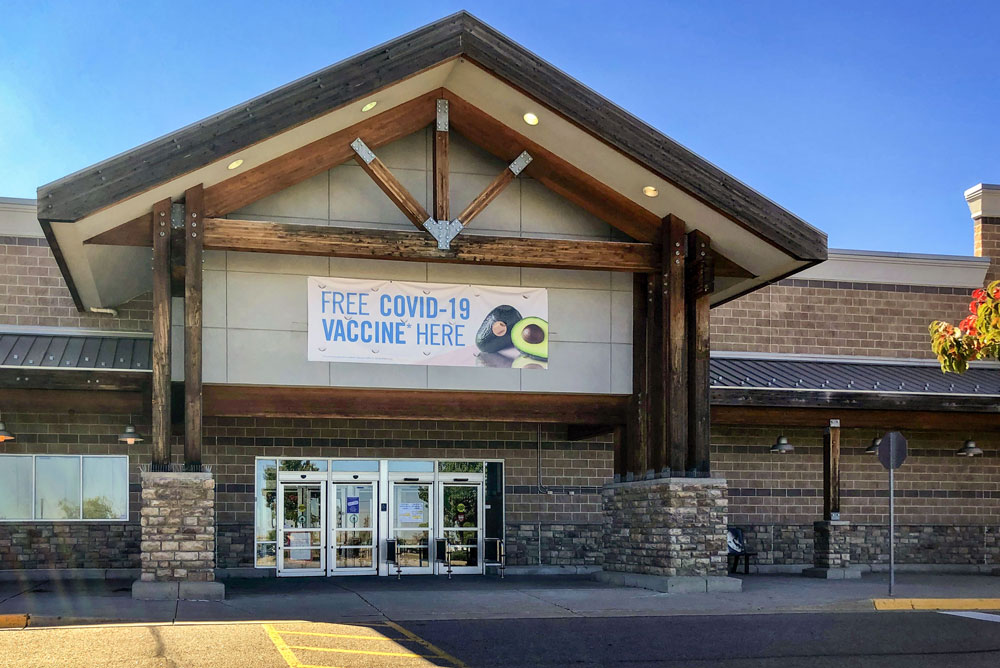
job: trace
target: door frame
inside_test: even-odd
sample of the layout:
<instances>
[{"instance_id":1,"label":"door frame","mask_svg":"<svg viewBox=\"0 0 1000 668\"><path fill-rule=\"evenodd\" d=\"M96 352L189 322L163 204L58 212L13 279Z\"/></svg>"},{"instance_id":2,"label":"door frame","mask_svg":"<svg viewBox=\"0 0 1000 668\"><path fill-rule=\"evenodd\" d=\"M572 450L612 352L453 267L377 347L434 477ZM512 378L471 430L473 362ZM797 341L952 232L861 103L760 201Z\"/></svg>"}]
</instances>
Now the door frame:
<instances>
[{"instance_id":1,"label":"door frame","mask_svg":"<svg viewBox=\"0 0 1000 668\"><path fill-rule=\"evenodd\" d=\"M378 575L380 556L382 554L380 529L381 523L380 500L380 477L378 472L363 473L333 472L328 483L328 507L326 540L328 555L326 565L326 576L362 575ZM338 545L335 540L335 535L338 530L335 509L336 498L335 489L336 485L372 485L372 517L374 524L371 530L372 538L372 566L360 568L337 568L336 561Z\"/></svg>"},{"instance_id":2,"label":"door frame","mask_svg":"<svg viewBox=\"0 0 1000 668\"><path fill-rule=\"evenodd\" d=\"M436 521L436 495L435 472L394 472L388 474L388 491L387 495L388 505L386 533L386 539L395 538L395 511L397 510L396 489L396 484L411 485L426 485L428 489L428 527L424 529L413 529L419 531L426 530L428 543L428 565L423 567L402 567L399 573L403 575L429 575L435 573L435 562L434 545ZM379 569L379 575L393 575L397 573L396 565L389 565L384 558Z\"/></svg>"},{"instance_id":3,"label":"door frame","mask_svg":"<svg viewBox=\"0 0 1000 668\"><path fill-rule=\"evenodd\" d=\"M440 500L437 505L436 518L437 529L435 538L446 538L444 522L444 490L445 486L460 487L469 487L477 490L476 510L477 522L477 566L470 566L452 567L451 574L484 574L483 558L485 523L484 507L485 501L485 472L483 473L439 473L435 486L435 497ZM436 574L442 575L448 574L447 564L435 560L435 566Z\"/></svg>"},{"instance_id":4,"label":"door frame","mask_svg":"<svg viewBox=\"0 0 1000 668\"><path fill-rule=\"evenodd\" d=\"M327 574L327 529L328 511L326 498L327 486L324 480L305 474L296 474L293 480L290 475L284 477L279 473L276 485L277 497L278 527L276 553L276 577L291 577L322 576ZM320 553L320 568L287 569L283 568L285 551L284 542L286 529L284 525L284 491L285 486L306 486L319 488L320 494L320 544L318 548L311 545L307 548L302 548L311 550L318 549ZM306 529L287 529L291 533L306 533L318 531L314 528Z\"/></svg>"}]
</instances>

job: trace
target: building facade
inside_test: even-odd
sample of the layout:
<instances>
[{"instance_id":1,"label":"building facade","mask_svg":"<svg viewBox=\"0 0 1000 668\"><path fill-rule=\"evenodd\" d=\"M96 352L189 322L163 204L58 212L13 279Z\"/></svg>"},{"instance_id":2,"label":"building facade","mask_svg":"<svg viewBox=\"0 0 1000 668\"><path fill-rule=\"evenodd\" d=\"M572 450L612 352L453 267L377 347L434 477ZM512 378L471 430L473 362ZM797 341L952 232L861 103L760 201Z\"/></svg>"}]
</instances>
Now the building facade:
<instances>
[{"instance_id":1,"label":"building facade","mask_svg":"<svg viewBox=\"0 0 1000 668\"><path fill-rule=\"evenodd\" d=\"M839 516L850 523L850 563L880 565L886 560L885 476L866 448L874 435L899 426L910 440L910 458L898 474L902 562L981 569L999 559L993 409L1000 390L989 369L975 369L975 389L898 390L934 368L925 331L930 319L961 317L970 290L992 272L990 260L843 251L826 258L825 236L466 14L458 14L181 131L40 188L38 201L0 199L0 418L15 439L0 444L0 506L0 569L12 577L58 568L90 574L135 572L149 582L203 581L231 574L294 575L472 573L503 560L508 567L619 571L659 576L724 575L726 526L742 527L762 569L798 569L815 563L813 522L824 519L824 427L840 419ZM484 288L547 295L545 354L468 367L310 360L310 280ZM986 451L981 458L955 458L953 452L970 436ZM778 434L789 437L795 452L778 457L767 450ZM979 217L976 248L990 250L992 228ZM859 387L900 378L895 391ZM677 527L685 540L662 537Z\"/></svg>"}]
</instances>

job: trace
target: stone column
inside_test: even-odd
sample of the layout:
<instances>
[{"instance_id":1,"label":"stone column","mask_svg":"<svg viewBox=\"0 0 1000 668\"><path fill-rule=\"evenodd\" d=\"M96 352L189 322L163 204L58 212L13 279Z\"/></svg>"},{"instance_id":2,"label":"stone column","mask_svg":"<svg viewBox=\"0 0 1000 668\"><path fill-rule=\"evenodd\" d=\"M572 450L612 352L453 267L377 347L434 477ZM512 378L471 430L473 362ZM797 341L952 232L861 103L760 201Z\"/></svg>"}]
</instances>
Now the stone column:
<instances>
[{"instance_id":1,"label":"stone column","mask_svg":"<svg viewBox=\"0 0 1000 668\"><path fill-rule=\"evenodd\" d=\"M603 490L605 521L604 546L604 570L598 577L603 581L664 591L679 592L741 591L741 579L727 577L727 485L724 479L702 478L661 478L650 480L609 484Z\"/></svg>"},{"instance_id":2,"label":"stone column","mask_svg":"<svg viewBox=\"0 0 1000 668\"><path fill-rule=\"evenodd\" d=\"M142 472L141 542L140 547L141 579L133 584L133 598L148 599L178 599L221 600L224 596L224 585L215 582L215 483L211 474L203 472Z\"/></svg>"},{"instance_id":3,"label":"stone column","mask_svg":"<svg viewBox=\"0 0 1000 668\"><path fill-rule=\"evenodd\" d=\"M860 569L851 569L850 542L851 523L847 521L816 521L814 525L814 548L813 567L805 570L804 575L811 577L830 579L846 579L861 578Z\"/></svg>"}]
</instances>

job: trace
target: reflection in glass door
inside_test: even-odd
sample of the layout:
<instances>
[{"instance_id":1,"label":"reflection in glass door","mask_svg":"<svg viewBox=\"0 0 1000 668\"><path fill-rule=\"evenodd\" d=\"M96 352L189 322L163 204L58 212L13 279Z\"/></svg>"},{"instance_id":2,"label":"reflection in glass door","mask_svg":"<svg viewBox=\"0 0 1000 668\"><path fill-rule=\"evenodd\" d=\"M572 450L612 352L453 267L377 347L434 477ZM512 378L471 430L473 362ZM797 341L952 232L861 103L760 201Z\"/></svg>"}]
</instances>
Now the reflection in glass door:
<instances>
[{"instance_id":1,"label":"reflection in glass door","mask_svg":"<svg viewBox=\"0 0 1000 668\"><path fill-rule=\"evenodd\" d=\"M330 574L370 574L376 572L375 547L377 538L376 527L377 505L376 482L349 483L335 482L331 484L332 501Z\"/></svg>"},{"instance_id":2,"label":"reflection in glass door","mask_svg":"<svg viewBox=\"0 0 1000 668\"><path fill-rule=\"evenodd\" d=\"M325 575L325 483L287 483L279 482L278 491L279 515L282 519L279 542L277 570L279 576L312 575Z\"/></svg>"},{"instance_id":3,"label":"reflection in glass door","mask_svg":"<svg viewBox=\"0 0 1000 668\"><path fill-rule=\"evenodd\" d=\"M442 482L440 486L441 509L440 514L441 535L447 541L453 573L482 573L481 556L482 539L481 484L458 484Z\"/></svg>"},{"instance_id":4,"label":"reflection in glass door","mask_svg":"<svg viewBox=\"0 0 1000 668\"><path fill-rule=\"evenodd\" d=\"M430 497L432 485L427 483L394 482L392 487L391 512L391 537L398 541L398 551L399 563L404 574L433 573L433 565L431 552Z\"/></svg>"}]
</instances>

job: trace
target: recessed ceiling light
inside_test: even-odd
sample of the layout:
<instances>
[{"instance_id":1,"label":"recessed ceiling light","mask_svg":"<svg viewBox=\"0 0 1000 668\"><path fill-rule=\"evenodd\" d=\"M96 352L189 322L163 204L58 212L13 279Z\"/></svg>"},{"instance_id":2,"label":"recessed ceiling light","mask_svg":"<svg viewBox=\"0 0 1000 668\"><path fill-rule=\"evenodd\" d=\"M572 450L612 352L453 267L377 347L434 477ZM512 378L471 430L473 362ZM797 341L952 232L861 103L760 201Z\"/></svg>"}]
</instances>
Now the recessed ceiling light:
<instances>
[{"instance_id":1,"label":"recessed ceiling light","mask_svg":"<svg viewBox=\"0 0 1000 668\"><path fill-rule=\"evenodd\" d=\"M244 163L244 159L237 159L230 162L227 166L227 170L234 170L239 168Z\"/></svg>"},{"instance_id":2,"label":"recessed ceiling light","mask_svg":"<svg viewBox=\"0 0 1000 668\"><path fill-rule=\"evenodd\" d=\"M376 107L378 101L374 100L365 104L361 109L362 112L367 112L371 110Z\"/></svg>"},{"instance_id":3,"label":"recessed ceiling light","mask_svg":"<svg viewBox=\"0 0 1000 668\"><path fill-rule=\"evenodd\" d=\"M642 190L643 194L647 196L652 198L657 197L659 193L657 188L653 186L645 186Z\"/></svg>"},{"instance_id":4,"label":"recessed ceiling light","mask_svg":"<svg viewBox=\"0 0 1000 668\"><path fill-rule=\"evenodd\" d=\"M538 117L534 113L528 112L523 115L523 119L526 124L533 126L538 125L539 121Z\"/></svg>"}]
</instances>

